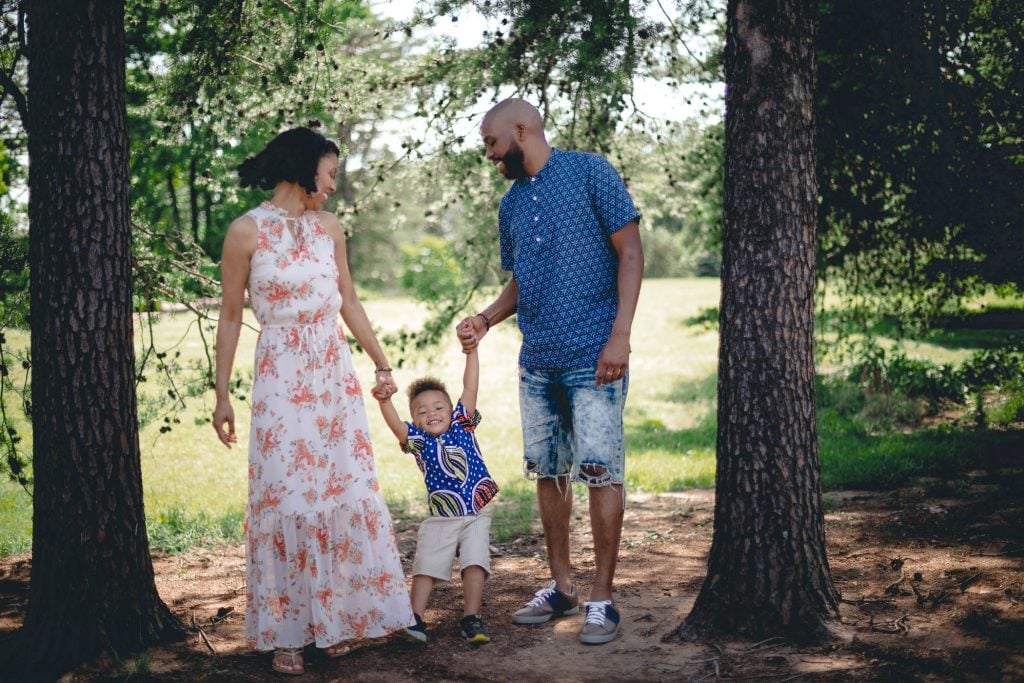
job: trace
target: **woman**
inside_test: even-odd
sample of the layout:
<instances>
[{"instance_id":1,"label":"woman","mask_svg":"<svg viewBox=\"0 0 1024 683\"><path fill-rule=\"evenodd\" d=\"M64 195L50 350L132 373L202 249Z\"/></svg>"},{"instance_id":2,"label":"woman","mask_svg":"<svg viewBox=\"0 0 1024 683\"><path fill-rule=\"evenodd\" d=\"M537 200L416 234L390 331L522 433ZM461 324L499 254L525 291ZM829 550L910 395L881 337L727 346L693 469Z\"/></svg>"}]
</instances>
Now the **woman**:
<instances>
[{"instance_id":1,"label":"woman","mask_svg":"<svg viewBox=\"0 0 1024 683\"><path fill-rule=\"evenodd\" d=\"M345 235L335 215L319 210L334 190L340 150L334 143L308 128L294 128L278 135L259 154L246 160L238 169L242 186L274 189L271 199L232 222L225 238L221 263L222 299L216 346L216 407L212 419L219 438L228 448L237 441L229 385L241 325L245 289L260 327L254 375L249 452L246 573L246 634L251 645L258 651L274 650L272 668L287 675L303 673L302 647L313 642L332 658L347 652L346 640L381 636L415 623L387 508L379 492L364 405L345 337L336 320L339 311L352 334L376 364L374 395L390 396L397 390L387 360L356 294L347 265Z\"/></svg>"}]
</instances>

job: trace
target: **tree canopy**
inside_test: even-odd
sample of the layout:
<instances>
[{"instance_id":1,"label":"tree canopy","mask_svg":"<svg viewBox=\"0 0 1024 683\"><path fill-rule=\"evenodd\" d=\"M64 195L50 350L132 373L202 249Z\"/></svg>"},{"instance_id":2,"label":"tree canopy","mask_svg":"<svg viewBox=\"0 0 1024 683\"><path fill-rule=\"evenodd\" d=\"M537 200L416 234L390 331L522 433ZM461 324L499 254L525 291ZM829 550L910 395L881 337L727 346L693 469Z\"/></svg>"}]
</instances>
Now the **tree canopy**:
<instances>
[{"instance_id":1,"label":"tree canopy","mask_svg":"<svg viewBox=\"0 0 1024 683\"><path fill-rule=\"evenodd\" d=\"M990 285L1024 286L1024 252L1020 208L1024 203L1024 121L1020 103L1024 88L1024 31L1019 4L1010 0L867 0L829 0L821 2L819 94L820 258L829 281L881 314L895 316L905 324L925 324L963 296Z\"/></svg>"}]
</instances>

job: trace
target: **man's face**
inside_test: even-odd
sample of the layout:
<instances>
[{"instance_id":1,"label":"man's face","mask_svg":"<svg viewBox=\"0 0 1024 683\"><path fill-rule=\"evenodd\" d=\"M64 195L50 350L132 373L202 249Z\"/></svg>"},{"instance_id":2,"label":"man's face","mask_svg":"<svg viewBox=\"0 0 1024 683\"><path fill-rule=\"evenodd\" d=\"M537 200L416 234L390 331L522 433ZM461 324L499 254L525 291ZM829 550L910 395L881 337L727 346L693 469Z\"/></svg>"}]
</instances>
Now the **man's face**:
<instances>
[{"instance_id":1,"label":"man's face","mask_svg":"<svg viewBox=\"0 0 1024 683\"><path fill-rule=\"evenodd\" d=\"M494 130L497 126L485 121L481 129L481 134L484 144L486 158L497 166L498 170L508 179L513 180L526 177L524 154L514 136L514 129Z\"/></svg>"}]
</instances>

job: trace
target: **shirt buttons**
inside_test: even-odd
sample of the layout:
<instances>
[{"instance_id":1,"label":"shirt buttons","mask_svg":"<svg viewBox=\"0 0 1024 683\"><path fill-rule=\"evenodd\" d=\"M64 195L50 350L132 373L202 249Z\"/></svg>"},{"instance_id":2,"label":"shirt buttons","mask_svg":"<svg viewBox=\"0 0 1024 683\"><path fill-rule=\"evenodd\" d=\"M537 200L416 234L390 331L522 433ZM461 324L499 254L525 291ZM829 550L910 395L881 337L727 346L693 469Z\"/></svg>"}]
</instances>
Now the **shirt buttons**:
<instances>
[{"instance_id":1,"label":"shirt buttons","mask_svg":"<svg viewBox=\"0 0 1024 683\"><path fill-rule=\"evenodd\" d=\"M534 216L533 221L534 219L534 223L535 222L539 221L539 216Z\"/></svg>"},{"instance_id":2,"label":"shirt buttons","mask_svg":"<svg viewBox=\"0 0 1024 683\"><path fill-rule=\"evenodd\" d=\"M533 195L532 198L534 201L538 201L538 197L537 195Z\"/></svg>"}]
</instances>

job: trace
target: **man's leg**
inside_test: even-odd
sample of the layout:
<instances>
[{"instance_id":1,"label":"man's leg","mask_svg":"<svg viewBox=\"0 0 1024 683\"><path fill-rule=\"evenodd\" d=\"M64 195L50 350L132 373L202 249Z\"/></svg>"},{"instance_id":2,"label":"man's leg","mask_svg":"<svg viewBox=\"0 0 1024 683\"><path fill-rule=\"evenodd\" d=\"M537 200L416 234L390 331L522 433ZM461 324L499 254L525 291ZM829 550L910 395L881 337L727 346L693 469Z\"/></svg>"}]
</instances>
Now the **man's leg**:
<instances>
[{"instance_id":1,"label":"man's leg","mask_svg":"<svg viewBox=\"0 0 1024 683\"><path fill-rule=\"evenodd\" d=\"M552 581L540 590L521 608L513 614L512 621L518 624L535 624L578 613L579 606L572 582L569 549L569 526L573 501L569 474L572 466L569 436L571 425L567 394L559 379L548 372L520 370L520 406L524 443L524 474L537 480L537 495Z\"/></svg>"},{"instance_id":2,"label":"man's leg","mask_svg":"<svg viewBox=\"0 0 1024 683\"><path fill-rule=\"evenodd\" d=\"M567 476L560 477L543 477L537 479L537 500L544 533L550 571L558 589L568 595L573 588L570 569L569 528L572 506L572 488Z\"/></svg>"},{"instance_id":3,"label":"man's leg","mask_svg":"<svg viewBox=\"0 0 1024 683\"><path fill-rule=\"evenodd\" d=\"M613 581L617 563L624 512L624 473L625 461L623 413L628 383L626 378L614 383L598 386L593 383L593 369L572 375L570 393L573 427L573 449L578 459L578 479L588 486L589 504L595 559L595 579L590 598L594 602L613 600Z\"/></svg>"},{"instance_id":4,"label":"man's leg","mask_svg":"<svg viewBox=\"0 0 1024 683\"><path fill-rule=\"evenodd\" d=\"M623 489L621 483L589 488L589 504L595 559L595 578L590 597L591 601L611 600L614 575L617 563L623 519Z\"/></svg>"}]
</instances>

